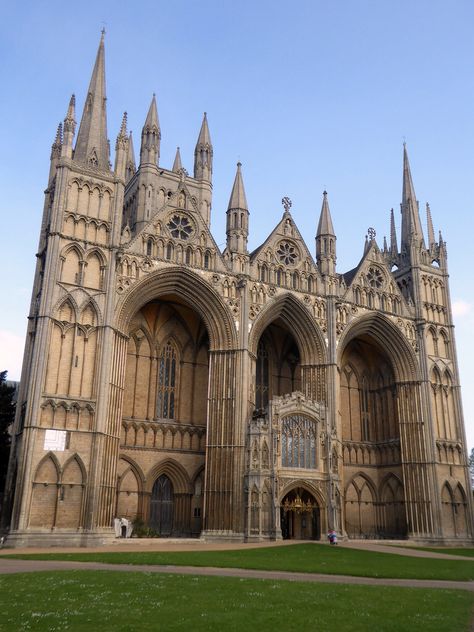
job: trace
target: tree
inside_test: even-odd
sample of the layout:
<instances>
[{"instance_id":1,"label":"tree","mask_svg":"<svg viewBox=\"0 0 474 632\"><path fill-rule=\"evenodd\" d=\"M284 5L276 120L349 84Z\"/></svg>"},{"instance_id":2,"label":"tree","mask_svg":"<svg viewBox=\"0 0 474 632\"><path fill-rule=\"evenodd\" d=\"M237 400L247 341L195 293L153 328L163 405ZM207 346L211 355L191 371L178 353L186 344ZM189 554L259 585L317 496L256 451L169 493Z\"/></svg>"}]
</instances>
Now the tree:
<instances>
[{"instance_id":1,"label":"tree","mask_svg":"<svg viewBox=\"0 0 474 632\"><path fill-rule=\"evenodd\" d=\"M3 492L4 488L8 464L11 440L10 427L14 420L15 412L15 404L13 400L16 388L7 384L7 370L0 373L0 493Z\"/></svg>"},{"instance_id":2,"label":"tree","mask_svg":"<svg viewBox=\"0 0 474 632\"><path fill-rule=\"evenodd\" d=\"M472 448L468 459L469 469L470 473L471 487L474 491L474 448Z\"/></svg>"}]
</instances>

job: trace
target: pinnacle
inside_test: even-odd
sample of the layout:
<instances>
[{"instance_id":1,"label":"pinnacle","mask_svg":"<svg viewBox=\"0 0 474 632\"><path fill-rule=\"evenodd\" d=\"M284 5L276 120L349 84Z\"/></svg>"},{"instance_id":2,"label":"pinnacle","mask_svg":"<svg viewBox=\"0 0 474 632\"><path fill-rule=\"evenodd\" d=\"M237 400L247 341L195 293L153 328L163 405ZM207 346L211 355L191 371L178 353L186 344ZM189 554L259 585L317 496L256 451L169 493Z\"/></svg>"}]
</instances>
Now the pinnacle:
<instances>
[{"instance_id":1,"label":"pinnacle","mask_svg":"<svg viewBox=\"0 0 474 632\"><path fill-rule=\"evenodd\" d=\"M182 169L182 165L180 153L180 149L178 146L177 148L173 165L172 170L173 172L178 173L179 170Z\"/></svg>"},{"instance_id":2,"label":"pinnacle","mask_svg":"<svg viewBox=\"0 0 474 632\"><path fill-rule=\"evenodd\" d=\"M237 209L248 210L248 208L244 186L243 181L241 169L241 164L239 161L237 164L237 170L228 206L228 210Z\"/></svg>"},{"instance_id":3,"label":"pinnacle","mask_svg":"<svg viewBox=\"0 0 474 632\"><path fill-rule=\"evenodd\" d=\"M330 212L329 205L327 197L327 192L326 189L323 193L323 200L321 212L317 230L317 236L324 235L335 235L334 229Z\"/></svg>"}]
</instances>

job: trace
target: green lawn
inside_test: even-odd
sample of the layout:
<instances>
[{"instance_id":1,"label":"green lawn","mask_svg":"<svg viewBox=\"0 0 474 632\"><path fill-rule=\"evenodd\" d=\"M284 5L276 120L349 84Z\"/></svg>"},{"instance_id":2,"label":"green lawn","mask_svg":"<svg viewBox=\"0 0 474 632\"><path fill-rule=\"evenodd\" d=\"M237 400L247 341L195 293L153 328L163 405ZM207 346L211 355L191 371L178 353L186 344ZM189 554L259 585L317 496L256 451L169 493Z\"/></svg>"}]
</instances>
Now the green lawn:
<instances>
[{"instance_id":1,"label":"green lawn","mask_svg":"<svg viewBox=\"0 0 474 632\"><path fill-rule=\"evenodd\" d=\"M58 571L0 576L0 630L7 632L40 631L65 631L135 632L184 630L201 631L281 630L302 632L317 630L330 632L468 632L474 597L469 591L434 590L325 584L227 578L159 575L148 573L92 571Z\"/></svg>"},{"instance_id":2,"label":"green lawn","mask_svg":"<svg viewBox=\"0 0 474 632\"><path fill-rule=\"evenodd\" d=\"M433 579L466 581L474 579L474 563L463 560L422 559L394 554L373 552L341 547L331 547L320 544L299 544L295 545L226 551L165 552L90 552L31 554L14 556L23 559L42 559L104 562L111 563L204 566L308 572L384 578Z\"/></svg>"},{"instance_id":3,"label":"green lawn","mask_svg":"<svg viewBox=\"0 0 474 632\"><path fill-rule=\"evenodd\" d=\"M474 548L470 547L471 548L454 548L446 547L442 548L420 547L409 547L418 550L454 555L468 557L474 557Z\"/></svg>"}]
</instances>

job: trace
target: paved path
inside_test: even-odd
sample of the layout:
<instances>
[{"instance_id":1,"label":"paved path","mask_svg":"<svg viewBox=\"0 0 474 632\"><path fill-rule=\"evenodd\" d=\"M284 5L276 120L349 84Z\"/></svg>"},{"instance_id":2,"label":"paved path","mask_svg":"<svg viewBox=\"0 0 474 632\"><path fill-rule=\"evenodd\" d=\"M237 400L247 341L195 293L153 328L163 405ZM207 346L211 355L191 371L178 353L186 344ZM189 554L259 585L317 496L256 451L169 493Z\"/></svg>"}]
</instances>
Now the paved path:
<instances>
[{"instance_id":1,"label":"paved path","mask_svg":"<svg viewBox=\"0 0 474 632\"><path fill-rule=\"evenodd\" d=\"M455 589L466 590L474 592L474 582L431 580L414 580L358 577L341 575L328 575L313 573L307 573L276 571L266 571L245 569L162 565L144 565L110 564L91 562L57 561L35 560L21 560L4 556L0 557L0 574L6 574L45 571L70 570L93 570L131 572L139 572L186 575L229 577L310 582L333 583L421 588Z\"/></svg>"}]
</instances>

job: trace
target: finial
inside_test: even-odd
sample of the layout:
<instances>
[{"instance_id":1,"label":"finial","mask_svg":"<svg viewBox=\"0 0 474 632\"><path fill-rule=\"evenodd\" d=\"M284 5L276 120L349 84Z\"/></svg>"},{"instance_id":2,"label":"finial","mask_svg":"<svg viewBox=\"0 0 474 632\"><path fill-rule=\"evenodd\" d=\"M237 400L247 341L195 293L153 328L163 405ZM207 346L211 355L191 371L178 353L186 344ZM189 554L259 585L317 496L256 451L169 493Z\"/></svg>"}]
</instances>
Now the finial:
<instances>
[{"instance_id":1,"label":"finial","mask_svg":"<svg viewBox=\"0 0 474 632\"><path fill-rule=\"evenodd\" d=\"M180 177L180 181L184 181L187 176L189 175L187 170L183 167L182 167L178 170L177 174L178 173Z\"/></svg>"},{"instance_id":2,"label":"finial","mask_svg":"<svg viewBox=\"0 0 474 632\"><path fill-rule=\"evenodd\" d=\"M327 197L325 196L327 196L327 192L325 189L323 192L323 196Z\"/></svg>"},{"instance_id":3,"label":"finial","mask_svg":"<svg viewBox=\"0 0 474 632\"><path fill-rule=\"evenodd\" d=\"M101 42L103 42L105 37L106 29L105 31L105 26L103 26L101 30Z\"/></svg>"},{"instance_id":4,"label":"finial","mask_svg":"<svg viewBox=\"0 0 474 632\"><path fill-rule=\"evenodd\" d=\"M239 162L237 162L237 166L238 170L240 170L242 166L242 164L239 160Z\"/></svg>"},{"instance_id":5,"label":"finial","mask_svg":"<svg viewBox=\"0 0 474 632\"><path fill-rule=\"evenodd\" d=\"M286 197L283 197L281 202L284 207L284 210L285 214L288 214L292 205L292 203L289 197L285 196Z\"/></svg>"},{"instance_id":6,"label":"finial","mask_svg":"<svg viewBox=\"0 0 474 632\"><path fill-rule=\"evenodd\" d=\"M367 234L371 241L375 240L376 234L376 232L374 228L369 226Z\"/></svg>"}]
</instances>

